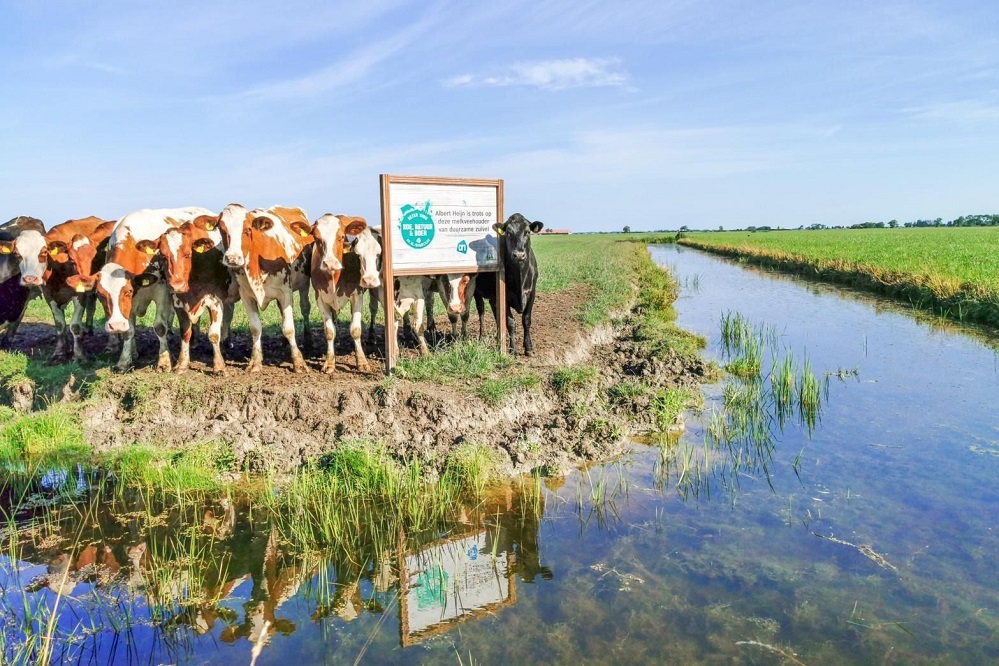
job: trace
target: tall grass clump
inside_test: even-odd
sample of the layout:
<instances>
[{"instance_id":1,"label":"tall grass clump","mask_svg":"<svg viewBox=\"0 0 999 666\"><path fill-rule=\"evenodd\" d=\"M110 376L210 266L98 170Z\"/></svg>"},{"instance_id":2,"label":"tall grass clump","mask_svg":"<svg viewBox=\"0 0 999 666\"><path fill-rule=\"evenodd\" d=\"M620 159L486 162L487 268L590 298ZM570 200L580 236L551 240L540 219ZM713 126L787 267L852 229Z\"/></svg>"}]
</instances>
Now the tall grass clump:
<instances>
[{"instance_id":1,"label":"tall grass clump","mask_svg":"<svg viewBox=\"0 0 999 666\"><path fill-rule=\"evenodd\" d=\"M513 362L510 357L502 353L494 344L472 340L467 340L437 349L428 356L401 359L397 367L397 374L401 378L417 381L430 381L438 383L446 383L452 380L481 379L497 371L508 368Z\"/></svg>"}]
</instances>

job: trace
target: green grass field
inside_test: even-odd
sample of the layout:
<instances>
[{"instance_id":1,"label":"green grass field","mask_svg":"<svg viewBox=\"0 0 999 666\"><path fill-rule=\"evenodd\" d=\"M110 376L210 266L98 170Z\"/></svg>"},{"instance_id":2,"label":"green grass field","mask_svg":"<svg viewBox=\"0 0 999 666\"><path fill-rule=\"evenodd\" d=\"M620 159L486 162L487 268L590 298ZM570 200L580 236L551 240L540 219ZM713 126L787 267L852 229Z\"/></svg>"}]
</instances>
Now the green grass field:
<instances>
[{"instance_id":1,"label":"green grass field","mask_svg":"<svg viewBox=\"0 0 999 666\"><path fill-rule=\"evenodd\" d=\"M999 326L999 228L977 228L850 229L813 231L694 233L684 236L681 243L793 272L857 286L890 295L912 304L954 318Z\"/></svg>"}]
</instances>

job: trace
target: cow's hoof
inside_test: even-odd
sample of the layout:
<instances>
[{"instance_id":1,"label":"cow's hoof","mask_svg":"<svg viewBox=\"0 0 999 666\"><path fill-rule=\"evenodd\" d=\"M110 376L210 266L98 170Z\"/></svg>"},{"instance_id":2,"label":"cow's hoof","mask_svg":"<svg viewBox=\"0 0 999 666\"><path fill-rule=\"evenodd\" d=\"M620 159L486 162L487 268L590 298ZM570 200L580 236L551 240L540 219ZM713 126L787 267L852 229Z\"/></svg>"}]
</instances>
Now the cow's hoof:
<instances>
[{"instance_id":1,"label":"cow's hoof","mask_svg":"<svg viewBox=\"0 0 999 666\"><path fill-rule=\"evenodd\" d=\"M259 362L257 363L251 363L247 368L247 372L252 373L257 373L261 372L261 366Z\"/></svg>"},{"instance_id":2,"label":"cow's hoof","mask_svg":"<svg viewBox=\"0 0 999 666\"><path fill-rule=\"evenodd\" d=\"M187 372L189 368L189 366L185 365L178 365L174 368L173 372L176 374L182 374Z\"/></svg>"},{"instance_id":3,"label":"cow's hoof","mask_svg":"<svg viewBox=\"0 0 999 666\"><path fill-rule=\"evenodd\" d=\"M530 350L525 350L524 355L527 357L534 357L534 350L532 349L528 349Z\"/></svg>"},{"instance_id":4,"label":"cow's hoof","mask_svg":"<svg viewBox=\"0 0 999 666\"><path fill-rule=\"evenodd\" d=\"M297 374L307 373L309 370L307 365L303 361L302 363L298 363L293 366L293 372Z\"/></svg>"},{"instance_id":5,"label":"cow's hoof","mask_svg":"<svg viewBox=\"0 0 999 666\"><path fill-rule=\"evenodd\" d=\"M359 363L357 367L358 372L363 373L370 373L371 371L370 365L367 361L363 363Z\"/></svg>"},{"instance_id":6,"label":"cow's hoof","mask_svg":"<svg viewBox=\"0 0 999 666\"><path fill-rule=\"evenodd\" d=\"M226 376L226 366L217 366L213 367L211 371L213 375L220 377Z\"/></svg>"},{"instance_id":7,"label":"cow's hoof","mask_svg":"<svg viewBox=\"0 0 999 666\"><path fill-rule=\"evenodd\" d=\"M115 365L114 368L115 372L122 374L129 372L133 367L130 365L124 365L126 366L119 365Z\"/></svg>"},{"instance_id":8,"label":"cow's hoof","mask_svg":"<svg viewBox=\"0 0 999 666\"><path fill-rule=\"evenodd\" d=\"M326 374L335 374L336 371L335 364L324 364L321 369L322 372Z\"/></svg>"}]
</instances>

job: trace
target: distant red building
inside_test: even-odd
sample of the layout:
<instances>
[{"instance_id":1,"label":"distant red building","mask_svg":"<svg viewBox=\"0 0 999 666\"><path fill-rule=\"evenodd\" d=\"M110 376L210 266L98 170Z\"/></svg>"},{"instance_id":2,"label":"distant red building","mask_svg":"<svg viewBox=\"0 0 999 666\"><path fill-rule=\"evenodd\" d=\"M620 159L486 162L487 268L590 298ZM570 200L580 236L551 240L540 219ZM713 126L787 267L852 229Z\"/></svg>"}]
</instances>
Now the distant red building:
<instances>
[{"instance_id":1,"label":"distant red building","mask_svg":"<svg viewBox=\"0 0 999 666\"><path fill-rule=\"evenodd\" d=\"M570 229L553 229L545 228L541 230L540 234L547 235L549 234L554 235L568 235L572 233Z\"/></svg>"}]
</instances>

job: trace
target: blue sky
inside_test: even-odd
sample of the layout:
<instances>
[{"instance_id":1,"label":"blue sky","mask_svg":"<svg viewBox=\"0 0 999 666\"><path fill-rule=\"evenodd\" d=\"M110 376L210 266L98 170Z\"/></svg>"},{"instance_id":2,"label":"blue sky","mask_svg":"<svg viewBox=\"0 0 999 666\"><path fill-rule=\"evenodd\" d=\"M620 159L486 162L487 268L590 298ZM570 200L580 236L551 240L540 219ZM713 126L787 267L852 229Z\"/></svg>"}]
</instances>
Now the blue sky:
<instances>
[{"instance_id":1,"label":"blue sky","mask_svg":"<svg viewBox=\"0 0 999 666\"><path fill-rule=\"evenodd\" d=\"M999 2L630 1L544 0L478 3L377 0L337 2L6 0L0 4L0 217L33 214L51 224L92 214L114 219L136 208L199 205L218 210L233 200L248 206L302 205L314 219L327 212L355 214L379 221L378 173L504 178L507 210L578 231L657 228L834 225L999 212Z\"/></svg>"}]
</instances>

